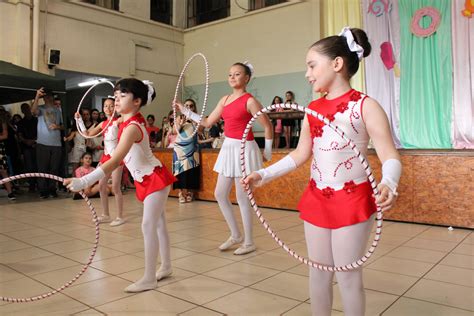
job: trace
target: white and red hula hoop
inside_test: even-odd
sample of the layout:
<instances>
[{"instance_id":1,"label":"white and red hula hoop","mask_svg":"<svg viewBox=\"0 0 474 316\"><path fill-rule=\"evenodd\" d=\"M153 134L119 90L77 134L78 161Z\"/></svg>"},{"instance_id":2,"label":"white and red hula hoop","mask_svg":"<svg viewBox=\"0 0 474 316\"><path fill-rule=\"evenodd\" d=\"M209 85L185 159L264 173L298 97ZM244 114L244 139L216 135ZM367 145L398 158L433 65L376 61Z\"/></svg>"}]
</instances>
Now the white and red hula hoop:
<instances>
[{"instance_id":1,"label":"white and red hula hoop","mask_svg":"<svg viewBox=\"0 0 474 316\"><path fill-rule=\"evenodd\" d=\"M172 105L173 111L173 116L176 123L176 109L174 105L177 102L179 89L183 79L185 73L189 65L196 57L200 57L203 59L205 67L205 90L203 103L199 121L194 129L192 134L188 137L184 137L180 136L180 139L187 140L193 137L197 132L201 121L204 115L208 97L209 83L209 68L207 58L201 53L196 53L190 57L184 66L181 72L177 83Z\"/></svg>"},{"instance_id":2,"label":"white and red hula hoop","mask_svg":"<svg viewBox=\"0 0 474 316\"><path fill-rule=\"evenodd\" d=\"M49 297L62 291L71 285L85 272L92 262L97 250L99 238L99 223L96 212L90 201L82 191L78 193L83 197L83 198L87 204L92 214L93 219L95 226L95 241L91 253L87 262L75 277L60 287L50 292L31 297L22 298L6 297L0 296L0 300L2 301L18 303L38 301L39 300ZM64 179L60 177L48 174L40 173L28 173L24 174L17 175L0 180L0 185L12 181L19 179L35 177L39 177L51 179L63 182Z\"/></svg>"},{"instance_id":3,"label":"white and red hula hoop","mask_svg":"<svg viewBox=\"0 0 474 316\"><path fill-rule=\"evenodd\" d=\"M97 86L106 83L111 85L113 90L115 86L112 82L107 80L103 80L91 86L85 93L79 103L76 112L80 112L80 109L83 102L86 97L89 93L91 91ZM82 133L76 121L77 131L77 132L85 138L94 138L99 136L105 132L105 131L113 121L112 119L115 115L116 109L115 111L115 107L114 106L114 110L104 129L103 129L97 134L93 136L85 135L87 134Z\"/></svg>"},{"instance_id":4,"label":"white and red hula hoop","mask_svg":"<svg viewBox=\"0 0 474 316\"><path fill-rule=\"evenodd\" d=\"M334 272L349 271L361 267L370 257L373 253L380 239L383 220L383 213L381 208L377 206L376 218L377 224L374 239L368 251L359 259L353 262L343 266L330 266L312 261L308 258L301 256L287 246L277 235L271 228L261 213L255 201L251 188L249 187L246 191L251 204L257 216L264 227L277 243L291 256L303 263L312 267L325 271ZM249 131L257 118L261 115L275 109L291 109L306 113L318 119L333 130L347 142L351 148L356 154L364 168L366 172L375 196L379 194L375 180L370 167L365 159L352 141L345 136L345 133L336 126L332 125L330 121L322 115L310 109L294 104L275 104L264 108L255 114L248 122L241 141L240 162L244 179L247 175L245 164L245 147Z\"/></svg>"}]
</instances>

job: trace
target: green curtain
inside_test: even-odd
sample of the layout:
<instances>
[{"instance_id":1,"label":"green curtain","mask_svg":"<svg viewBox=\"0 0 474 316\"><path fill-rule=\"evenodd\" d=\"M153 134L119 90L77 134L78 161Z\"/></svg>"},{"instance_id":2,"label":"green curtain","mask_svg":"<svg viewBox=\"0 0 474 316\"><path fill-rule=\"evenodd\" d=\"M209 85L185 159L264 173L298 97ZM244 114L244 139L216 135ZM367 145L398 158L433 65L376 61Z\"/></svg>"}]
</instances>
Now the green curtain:
<instances>
[{"instance_id":1,"label":"green curtain","mask_svg":"<svg viewBox=\"0 0 474 316\"><path fill-rule=\"evenodd\" d=\"M401 69L400 92L400 137L403 148L452 148L451 142L452 84L451 13L451 1L443 0L399 0L400 30L400 59ZM439 27L435 33L428 37L418 37L411 32L410 27L412 17L417 10L426 6L435 7L441 14L441 21ZM427 27L432 19L428 17L423 17L420 24L423 27Z\"/></svg>"}]
</instances>

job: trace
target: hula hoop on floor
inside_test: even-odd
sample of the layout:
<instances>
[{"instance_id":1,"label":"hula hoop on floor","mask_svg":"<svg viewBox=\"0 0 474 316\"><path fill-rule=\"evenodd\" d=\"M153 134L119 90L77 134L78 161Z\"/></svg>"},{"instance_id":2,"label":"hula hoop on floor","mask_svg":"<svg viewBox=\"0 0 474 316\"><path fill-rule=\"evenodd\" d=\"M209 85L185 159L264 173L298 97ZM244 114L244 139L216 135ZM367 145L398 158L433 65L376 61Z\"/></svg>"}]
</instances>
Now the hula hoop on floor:
<instances>
[{"instance_id":1,"label":"hula hoop on floor","mask_svg":"<svg viewBox=\"0 0 474 316\"><path fill-rule=\"evenodd\" d=\"M180 135L180 139L185 140L191 139L197 132L205 111L206 106L208 97L209 83L209 68L207 58L201 53L196 53L190 57L184 66L181 72L177 83L172 105L173 111L174 120L176 123L176 108L174 105L177 101L178 96L179 88L181 84L185 73L189 65L196 57L200 57L203 59L205 66L205 90L203 104L201 113L199 121L194 129L192 134L188 137L184 137Z\"/></svg>"},{"instance_id":2,"label":"hula hoop on floor","mask_svg":"<svg viewBox=\"0 0 474 316\"><path fill-rule=\"evenodd\" d=\"M35 296L23 298L6 297L0 296L0 300L8 302L20 303L37 301L49 297L62 291L71 285L85 272L92 262L97 250L99 238L99 223L96 212L90 201L86 195L82 191L78 193L83 197L89 208L92 214L93 219L95 226L95 240L94 245L88 260L86 264L82 268L78 274L72 279L60 287L50 292L49 292ZM0 180L0 185L12 181L19 179L35 177L40 177L55 180L61 182L63 182L64 179L60 177L48 174L42 173L27 173L23 174L17 175Z\"/></svg>"},{"instance_id":3,"label":"hula hoop on floor","mask_svg":"<svg viewBox=\"0 0 474 316\"><path fill-rule=\"evenodd\" d=\"M251 204L258 218L266 230L281 247L291 256L303 263L314 268L325 271L334 272L338 272L349 271L361 267L370 257L373 253L380 239L383 220L383 213L381 208L377 206L376 218L377 224L374 239L370 248L361 258L353 262L343 266L330 266L312 261L308 258L301 256L287 246L277 235L271 228L261 213L255 201L252 190L250 186L246 191ZM306 113L318 119L328 126L346 141L359 159L365 170L375 196L379 194L375 180L370 167L365 159L352 141L346 137L344 132L332 124L329 120L319 113L313 110L294 104L275 104L266 107L254 114L247 124L242 137L241 144L240 160L243 177L244 179L247 175L245 164L245 147L249 131L257 118L261 115L276 109L291 109Z\"/></svg>"},{"instance_id":4,"label":"hula hoop on floor","mask_svg":"<svg viewBox=\"0 0 474 316\"><path fill-rule=\"evenodd\" d=\"M104 133L112 122L113 120L111 119L115 116L116 110L114 106L114 110L104 129L103 129L97 134L93 136L89 136L81 132L76 119L77 132L82 136L89 139L97 137ZM106 83L111 85L113 90L115 86L111 81L105 80L97 83L91 86L85 93L81 99L78 105L76 113L77 112L79 112L83 102L86 97L89 93L91 91L97 86Z\"/></svg>"}]
</instances>

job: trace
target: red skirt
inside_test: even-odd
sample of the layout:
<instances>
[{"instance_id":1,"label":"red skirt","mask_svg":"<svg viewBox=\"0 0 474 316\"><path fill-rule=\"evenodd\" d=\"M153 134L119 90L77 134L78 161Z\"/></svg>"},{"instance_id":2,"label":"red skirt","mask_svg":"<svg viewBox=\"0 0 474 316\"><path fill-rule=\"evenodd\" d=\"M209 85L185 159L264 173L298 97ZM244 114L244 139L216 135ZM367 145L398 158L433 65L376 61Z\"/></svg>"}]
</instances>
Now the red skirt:
<instances>
[{"instance_id":1,"label":"red skirt","mask_svg":"<svg viewBox=\"0 0 474 316\"><path fill-rule=\"evenodd\" d=\"M111 159L111 156L109 155L103 154L100 160L100 164L102 165L106 162Z\"/></svg>"},{"instance_id":2,"label":"red skirt","mask_svg":"<svg viewBox=\"0 0 474 316\"><path fill-rule=\"evenodd\" d=\"M136 189L136 196L139 201L143 202L146 197L152 193L159 191L178 180L169 172L167 168L163 165L162 167L156 167L151 175L147 175L143 177L143 181L141 182L134 181Z\"/></svg>"},{"instance_id":3,"label":"red skirt","mask_svg":"<svg viewBox=\"0 0 474 316\"><path fill-rule=\"evenodd\" d=\"M365 182L357 185L352 182L347 183L343 189L335 190L329 187L322 190L316 187L314 181L310 181L310 183L304 192L302 197L298 205L301 219L319 227L331 229L335 229L356 224L368 220L372 214L377 211L372 189L369 182Z\"/></svg>"}]
</instances>

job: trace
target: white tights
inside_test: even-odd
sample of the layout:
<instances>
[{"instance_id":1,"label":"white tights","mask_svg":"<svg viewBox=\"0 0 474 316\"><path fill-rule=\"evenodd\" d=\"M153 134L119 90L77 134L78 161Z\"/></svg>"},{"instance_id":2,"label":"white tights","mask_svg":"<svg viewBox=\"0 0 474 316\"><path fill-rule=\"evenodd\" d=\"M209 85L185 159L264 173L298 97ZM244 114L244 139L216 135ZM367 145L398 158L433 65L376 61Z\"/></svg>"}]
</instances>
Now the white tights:
<instances>
[{"instance_id":1,"label":"white tights","mask_svg":"<svg viewBox=\"0 0 474 316\"><path fill-rule=\"evenodd\" d=\"M123 218L123 197L121 189L121 182L122 178L123 166L119 166L113 171L111 175L112 181L112 192L113 192L117 207L117 218ZM99 182L100 194L101 202L103 210L103 214L108 216L110 215L109 211L108 190L108 181L109 177L103 177Z\"/></svg>"},{"instance_id":2,"label":"white tights","mask_svg":"<svg viewBox=\"0 0 474 316\"><path fill-rule=\"evenodd\" d=\"M305 221L304 226L309 258L313 261L332 266L340 266L348 264L358 259L364 254L370 233L374 220L375 214L369 220L357 224L336 229L326 229L315 226ZM362 273L362 269L361 268L348 272L336 272L336 277L343 302L344 314L348 316L363 316L365 313L365 294L363 286ZM332 283L334 273L323 271L310 267L310 274L309 283L312 314L320 316L331 315L331 311L333 298Z\"/></svg>"},{"instance_id":3,"label":"white tights","mask_svg":"<svg viewBox=\"0 0 474 316\"><path fill-rule=\"evenodd\" d=\"M156 282L156 268L158 252L159 251L161 259L161 265L160 269L171 269L170 244L169 236L166 225L165 210L165 206L171 186L167 186L167 187L159 191L153 193L147 196L144 201L144 207L142 225L142 231L144 239L145 265L144 277L135 284L148 284Z\"/></svg>"},{"instance_id":4,"label":"white tights","mask_svg":"<svg viewBox=\"0 0 474 316\"><path fill-rule=\"evenodd\" d=\"M219 206L230 229L232 238L239 239L241 235L239 228L232 209L232 205L230 201L229 196L233 183L235 183L237 201L239 206L243 222L244 236L244 245L252 245L253 243L252 224L253 218L251 206L246 193L240 183L240 177L236 178L226 177L220 174L219 173L214 194Z\"/></svg>"}]
</instances>

